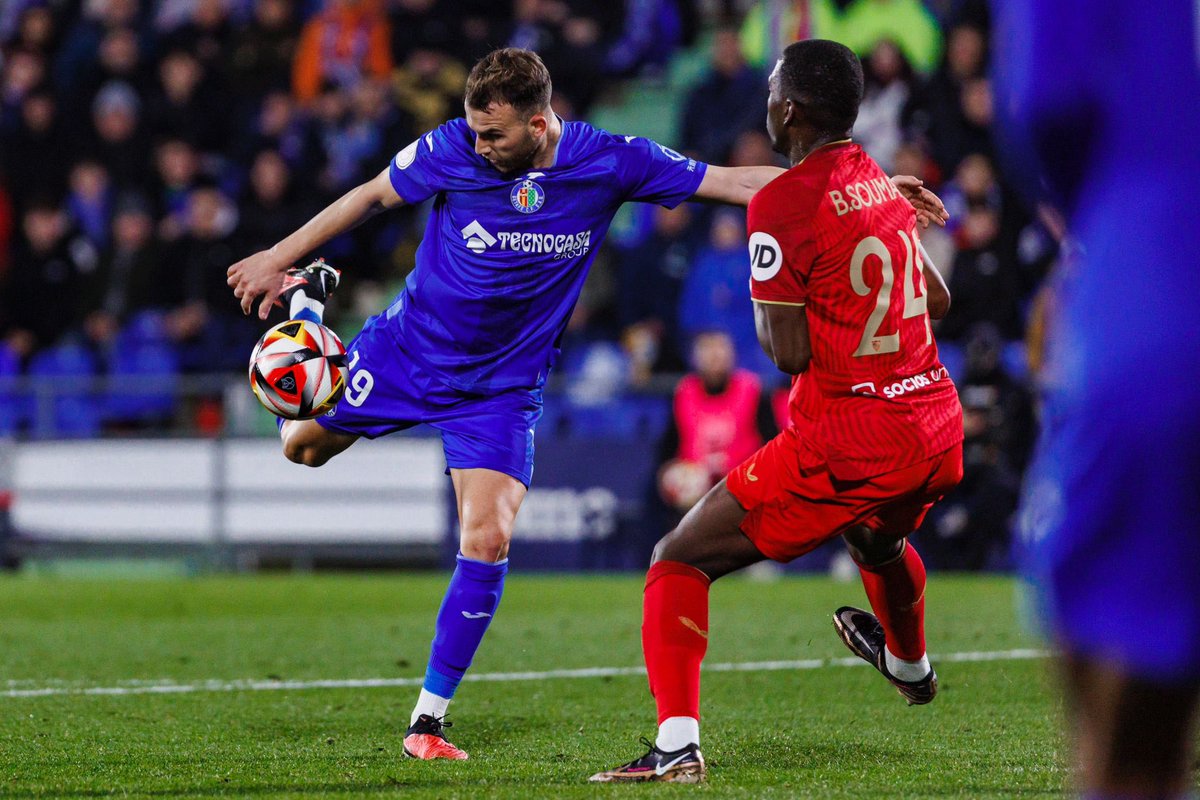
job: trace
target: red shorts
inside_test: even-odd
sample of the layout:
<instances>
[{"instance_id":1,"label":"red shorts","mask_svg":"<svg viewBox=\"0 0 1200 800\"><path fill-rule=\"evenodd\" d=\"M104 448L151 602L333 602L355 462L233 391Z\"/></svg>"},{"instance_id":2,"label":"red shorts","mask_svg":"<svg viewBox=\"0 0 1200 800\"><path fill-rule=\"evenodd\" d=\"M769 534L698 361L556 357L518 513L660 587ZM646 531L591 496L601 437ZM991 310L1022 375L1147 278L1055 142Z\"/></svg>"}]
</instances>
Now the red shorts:
<instances>
[{"instance_id":1,"label":"red shorts","mask_svg":"<svg viewBox=\"0 0 1200 800\"><path fill-rule=\"evenodd\" d=\"M854 526L862 525L879 532L906 536L918 528L931 506L962 480L962 443L914 465L863 480L842 481L833 477L825 464L813 463L812 451L804 447L801 432L793 425L782 432L736 468L727 477L727 487L747 513L740 528L766 557L781 562L791 561Z\"/></svg>"}]
</instances>

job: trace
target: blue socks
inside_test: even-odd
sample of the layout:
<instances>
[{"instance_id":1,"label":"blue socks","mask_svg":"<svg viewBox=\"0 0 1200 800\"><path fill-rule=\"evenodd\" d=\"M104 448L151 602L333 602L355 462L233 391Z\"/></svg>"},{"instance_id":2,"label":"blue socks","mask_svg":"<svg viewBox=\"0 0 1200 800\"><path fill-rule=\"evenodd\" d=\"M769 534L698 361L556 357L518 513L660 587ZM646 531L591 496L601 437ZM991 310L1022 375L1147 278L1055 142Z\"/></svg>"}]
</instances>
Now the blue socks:
<instances>
[{"instance_id":1,"label":"blue socks","mask_svg":"<svg viewBox=\"0 0 1200 800\"><path fill-rule=\"evenodd\" d=\"M448 700L452 698L475 654L499 605L508 564L507 559L497 563L487 563L467 558L460 554L457 557L457 567L452 576L436 621L435 633L423 688L431 694Z\"/></svg>"},{"instance_id":2,"label":"blue socks","mask_svg":"<svg viewBox=\"0 0 1200 800\"><path fill-rule=\"evenodd\" d=\"M290 319L303 320L313 322L319 324L323 324L322 315L318 314L313 308L305 307L297 311Z\"/></svg>"}]
</instances>

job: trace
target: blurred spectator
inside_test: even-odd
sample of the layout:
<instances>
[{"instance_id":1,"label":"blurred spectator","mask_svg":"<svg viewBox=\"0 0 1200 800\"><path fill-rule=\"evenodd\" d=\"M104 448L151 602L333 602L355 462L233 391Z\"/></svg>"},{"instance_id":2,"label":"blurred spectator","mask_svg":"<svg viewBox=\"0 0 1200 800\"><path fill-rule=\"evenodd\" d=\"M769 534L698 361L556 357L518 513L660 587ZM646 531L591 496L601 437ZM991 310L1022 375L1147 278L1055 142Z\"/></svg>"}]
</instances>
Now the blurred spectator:
<instances>
[{"instance_id":1,"label":"blurred spectator","mask_svg":"<svg viewBox=\"0 0 1200 800\"><path fill-rule=\"evenodd\" d=\"M3 174L0 170L0 290L3 286L5 277L8 270L13 239L14 217L14 210L12 202L6 188ZM0 331L4 324L0 319Z\"/></svg>"},{"instance_id":2,"label":"blurred spectator","mask_svg":"<svg viewBox=\"0 0 1200 800\"><path fill-rule=\"evenodd\" d=\"M17 0L9 0L21 8L12 39L8 41L1 40L6 50L25 50L48 57L56 50L60 34L56 18L50 6L42 0L32 3L22 3Z\"/></svg>"},{"instance_id":3,"label":"blurred spectator","mask_svg":"<svg viewBox=\"0 0 1200 800\"><path fill-rule=\"evenodd\" d=\"M115 27L106 31L100 43L97 68L84 78L84 83L87 87L80 95L86 103L104 83L112 80L124 81L136 90L140 96L147 96L153 83L152 71L148 66L147 53L135 30L129 27Z\"/></svg>"},{"instance_id":4,"label":"blurred spectator","mask_svg":"<svg viewBox=\"0 0 1200 800\"><path fill-rule=\"evenodd\" d=\"M1022 205L999 181L994 164L988 156L978 153L966 156L960 163L952 180L943 187L942 196L951 217L944 231L961 238L961 228L971 209L981 207L991 208L998 215L1000 227L997 237L997 251L1005 264L1021 268L1017 276L1022 298L1031 292L1035 281L1034 274L1040 279L1046 261L1052 257L1054 245L1038 226L1029 226L1029 217ZM1020 239L1026 231L1033 238L1026 242L1026 255L1019 258L1018 247Z\"/></svg>"},{"instance_id":5,"label":"blurred spectator","mask_svg":"<svg viewBox=\"0 0 1200 800\"><path fill-rule=\"evenodd\" d=\"M138 188L146 185L149 173L147 137L141 120L142 104L135 91L125 82L110 82L105 85L96 96L92 106L93 140L88 154L105 165L118 188Z\"/></svg>"},{"instance_id":6,"label":"blurred spectator","mask_svg":"<svg viewBox=\"0 0 1200 800\"><path fill-rule=\"evenodd\" d=\"M638 372L663 371L682 366L681 348L677 338L677 309L683 281L692 261L696 245L693 227L694 209L686 203L673 209L654 206L654 228L648 239L633 247L617 252L618 300L618 320Z\"/></svg>"},{"instance_id":7,"label":"blurred spectator","mask_svg":"<svg viewBox=\"0 0 1200 800\"><path fill-rule=\"evenodd\" d=\"M183 364L185 369L204 372L243 369L249 351L258 336L257 320L243 315L226 282L226 269L237 259L232 237L237 224L236 208L214 185L200 185L188 197L186 232L167 255L170 263L180 271L183 303L171 318L173 339L189 339L192 346L185 350Z\"/></svg>"},{"instance_id":8,"label":"blurred spectator","mask_svg":"<svg viewBox=\"0 0 1200 800\"><path fill-rule=\"evenodd\" d=\"M895 174L896 156L903 139L903 116L911 95L912 69L895 43L887 39L879 41L864 62L865 92L854 128L854 137L888 174Z\"/></svg>"},{"instance_id":9,"label":"blurred spectator","mask_svg":"<svg viewBox=\"0 0 1200 800\"><path fill-rule=\"evenodd\" d=\"M141 7L138 0L84 0L82 14L68 29L54 66L57 90L65 96L74 97L97 63L100 46L108 30L131 28L142 33Z\"/></svg>"},{"instance_id":10,"label":"blurred spectator","mask_svg":"<svg viewBox=\"0 0 1200 800\"><path fill-rule=\"evenodd\" d=\"M82 303L84 310L84 327L89 338L98 345L110 344L117 332L132 317L142 311L166 308L171 294L166 269L167 265L155 236L154 221L148 201L140 195L129 193L118 198L112 225L112 246L101 258L99 268L85 285Z\"/></svg>"},{"instance_id":11,"label":"blurred spectator","mask_svg":"<svg viewBox=\"0 0 1200 800\"><path fill-rule=\"evenodd\" d=\"M319 141L311 129L306 118L299 110L290 93L282 91L272 91L263 98L260 109L252 120L250 133L246 138L247 147L240 160L246 164L262 149L276 150L284 159L303 186L308 187L314 183L316 171L323 160Z\"/></svg>"},{"instance_id":12,"label":"blurred spectator","mask_svg":"<svg viewBox=\"0 0 1200 800\"><path fill-rule=\"evenodd\" d=\"M781 157L772 150L769 137L762 130L746 130L739 134L735 140L728 162L729 166L775 166Z\"/></svg>"},{"instance_id":13,"label":"blurred spectator","mask_svg":"<svg viewBox=\"0 0 1200 800\"><path fill-rule=\"evenodd\" d=\"M444 53L425 48L418 48L411 53L407 59L390 77L397 107L412 117L415 130L423 133L463 114L463 95L467 74L467 69Z\"/></svg>"},{"instance_id":14,"label":"blurred spectator","mask_svg":"<svg viewBox=\"0 0 1200 800\"><path fill-rule=\"evenodd\" d=\"M969 140L978 137L968 117L964 104L964 95L967 84L983 77L987 61L986 40L982 30L972 25L962 24L954 27L949 33L944 61L925 87L914 99L910 114L912 126L928 141L932 155L943 171L948 174L953 172L962 158L970 152L987 152L986 148L972 147ZM979 89L984 86L977 86L972 95L972 103L980 112Z\"/></svg>"},{"instance_id":15,"label":"blurred spectator","mask_svg":"<svg viewBox=\"0 0 1200 800\"><path fill-rule=\"evenodd\" d=\"M228 67L231 84L239 93L258 104L269 90L288 88L290 81L291 69L298 45L300 29L292 0L259 0L255 3L252 21L239 31L232 45Z\"/></svg>"},{"instance_id":16,"label":"blurred spectator","mask_svg":"<svg viewBox=\"0 0 1200 800\"><path fill-rule=\"evenodd\" d=\"M598 4L589 2L569 4L560 0L517 0L514 7L515 23L507 45L536 50L542 58L554 79L555 92L565 96L579 113L586 113L601 85L599 78L604 72L605 40L603 27L597 17Z\"/></svg>"},{"instance_id":17,"label":"blurred spectator","mask_svg":"<svg viewBox=\"0 0 1200 800\"><path fill-rule=\"evenodd\" d=\"M53 95L45 90L36 90L28 95L21 104L19 113L14 119L0 115L0 168L6 176L13 199L19 210L23 209L31 193L36 190L54 196L64 191L67 163L63 156L67 148L67 139L60 123L58 106Z\"/></svg>"},{"instance_id":18,"label":"blurred spectator","mask_svg":"<svg viewBox=\"0 0 1200 800\"><path fill-rule=\"evenodd\" d=\"M163 45L166 50L185 49L197 58L206 69L219 69L227 62L232 46L234 31L229 18L229 0L170 0L158 4L160 12L156 22L159 30L163 31ZM181 12L173 19L164 19L163 10L173 6Z\"/></svg>"},{"instance_id":19,"label":"blurred spectator","mask_svg":"<svg viewBox=\"0 0 1200 800\"><path fill-rule=\"evenodd\" d=\"M684 281L678 314L680 333L685 338L691 338L705 331L722 331L728 334L735 346L737 363L759 374L773 377L779 372L772 361L763 353L755 331L753 304L750 298L744 212L722 208L714 216L708 243L700 249Z\"/></svg>"},{"instance_id":20,"label":"blurred spectator","mask_svg":"<svg viewBox=\"0 0 1200 800\"><path fill-rule=\"evenodd\" d=\"M0 64L0 119L16 116L25 99L46 81L46 64L43 56L31 50L12 50Z\"/></svg>"},{"instance_id":21,"label":"blurred spectator","mask_svg":"<svg viewBox=\"0 0 1200 800\"><path fill-rule=\"evenodd\" d=\"M392 68L389 25L378 0L326 0L323 10L304 26L293 67L293 91L301 104L308 104L316 99L323 85L330 84L343 89L351 89L365 77L387 78Z\"/></svg>"},{"instance_id":22,"label":"blurred spectator","mask_svg":"<svg viewBox=\"0 0 1200 800\"><path fill-rule=\"evenodd\" d=\"M66 200L66 209L73 224L91 243L98 250L103 250L108 244L110 236L110 221L113 209L114 193L108 172L103 165L93 160L85 159L73 165L69 177L69 190Z\"/></svg>"},{"instance_id":23,"label":"blurred spectator","mask_svg":"<svg viewBox=\"0 0 1200 800\"><path fill-rule=\"evenodd\" d=\"M161 140L155 149L155 162L157 178L157 199L156 210L159 217L158 235L165 242L174 242L182 236L186 228L190 196L201 177L199 159L192 145L180 137Z\"/></svg>"},{"instance_id":24,"label":"blurred spectator","mask_svg":"<svg viewBox=\"0 0 1200 800\"><path fill-rule=\"evenodd\" d=\"M391 52L397 63L403 63L415 50L423 48L436 49L448 52L454 45L455 39L456 18L461 11L453 7L459 3L440 2L436 0L394 0L389 6L389 14L391 37Z\"/></svg>"},{"instance_id":25,"label":"blurred spectator","mask_svg":"<svg viewBox=\"0 0 1200 800\"><path fill-rule=\"evenodd\" d=\"M680 125L680 146L690 155L708 163L726 163L736 140L742 132L762 129L766 94L766 85L760 72L747 65L742 55L737 32L731 28L721 28L714 38L709 70L701 81L688 92Z\"/></svg>"},{"instance_id":26,"label":"blurred spectator","mask_svg":"<svg viewBox=\"0 0 1200 800\"><path fill-rule=\"evenodd\" d=\"M226 126L229 118L227 111L229 105L222 92L210 81L206 68L198 58L186 50L178 49L169 52L159 63L159 83L152 102L151 125L156 133L190 141L203 153L218 153L224 150L228 142Z\"/></svg>"},{"instance_id":27,"label":"blurred spectator","mask_svg":"<svg viewBox=\"0 0 1200 800\"><path fill-rule=\"evenodd\" d=\"M958 384L964 411L964 477L962 483L938 506L919 536L923 546L929 545L938 564L949 569L979 569L1005 566L1009 545L1010 520L1016 509L1021 472L1027 460L1033 435L1032 405L1028 390L1005 374L1000 362L1004 343L995 328L987 323L974 326L968 334L966 375Z\"/></svg>"},{"instance_id":28,"label":"blurred spectator","mask_svg":"<svg viewBox=\"0 0 1200 800\"><path fill-rule=\"evenodd\" d=\"M953 300L950 310L937 329L939 338L951 340L964 338L971 326L979 322L991 322L1005 339L1012 340L1021 337L1022 327L1019 304L1022 298L1020 274L1014 263L1005 261L1000 250L1000 216L994 208L983 205L970 208L958 234L959 248L948 283Z\"/></svg>"},{"instance_id":29,"label":"blurred spectator","mask_svg":"<svg viewBox=\"0 0 1200 800\"><path fill-rule=\"evenodd\" d=\"M69 218L60 205L44 198L31 203L22 220L23 242L17 249L10 270L9 280L0 300L6 308L3 315L10 327L5 336L10 348L23 360L37 349L57 344L64 335L75 329L81 320L81 298L83 285L98 267L98 252L86 239L72 231Z\"/></svg>"},{"instance_id":30,"label":"blurred spectator","mask_svg":"<svg viewBox=\"0 0 1200 800\"><path fill-rule=\"evenodd\" d=\"M239 252L251 253L271 247L304 223L312 210L301 203L293 182L290 168L276 150L264 149L256 156L251 168L249 183L239 211Z\"/></svg>"},{"instance_id":31,"label":"blurred spectator","mask_svg":"<svg viewBox=\"0 0 1200 800\"><path fill-rule=\"evenodd\" d=\"M691 358L694 371L683 378L675 389L671 422L659 445L659 487L663 499L679 513L684 513L713 485L775 435L774 419L768 394L753 373L737 368L733 342L725 332L707 330L694 338Z\"/></svg>"}]
</instances>

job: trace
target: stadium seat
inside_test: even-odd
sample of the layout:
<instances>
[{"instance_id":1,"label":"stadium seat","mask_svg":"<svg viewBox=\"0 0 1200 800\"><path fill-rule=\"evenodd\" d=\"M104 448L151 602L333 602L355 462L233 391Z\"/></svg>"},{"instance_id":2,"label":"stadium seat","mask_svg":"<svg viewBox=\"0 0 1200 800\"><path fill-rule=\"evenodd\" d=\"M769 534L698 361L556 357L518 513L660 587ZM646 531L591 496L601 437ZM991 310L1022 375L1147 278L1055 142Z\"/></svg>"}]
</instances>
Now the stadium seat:
<instances>
[{"instance_id":1,"label":"stadium seat","mask_svg":"<svg viewBox=\"0 0 1200 800\"><path fill-rule=\"evenodd\" d=\"M937 343L939 356L943 364L947 369L952 379L956 384L960 383L965 379L967 363L965 350L956 342L939 340Z\"/></svg>"},{"instance_id":2,"label":"stadium seat","mask_svg":"<svg viewBox=\"0 0 1200 800\"><path fill-rule=\"evenodd\" d=\"M33 424L33 435L42 438L69 437L83 438L95 436L100 432L100 415L99 408L88 385L97 374L97 361L86 348L77 344L65 344L44 351L34 356L29 365L28 374L35 382ZM43 403L49 403L49 411L44 410Z\"/></svg>"},{"instance_id":3,"label":"stadium seat","mask_svg":"<svg viewBox=\"0 0 1200 800\"><path fill-rule=\"evenodd\" d=\"M180 369L178 353L162 331L160 315L147 313L133 318L118 335L108 369L110 384L104 403L103 415L106 422L129 423L148 422L170 418L175 411Z\"/></svg>"},{"instance_id":4,"label":"stadium seat","mask_svg":"<svg viewBox=\"0 0 1200 800\"><path fill-rule=\"evenodd\" d=\"M1002 352L1001 361L1005 372L1014 380L1024 383L1029 381L1030 374L1027 349L1024 342L1019 340L1006 343Z\"/></svg>"},{"instance_id":5,"label":"stadium seat","mask_svg":"<svg viewBox=\"0 0 1200 800\"><path fill-rule=\"evenodd\" d=\"M20 376L20 363L15 353L5 346L0 345L0 436L16 433L29 418L30 408L29 399L20 393L14 385Z\"/></svg>"}]
</instances>

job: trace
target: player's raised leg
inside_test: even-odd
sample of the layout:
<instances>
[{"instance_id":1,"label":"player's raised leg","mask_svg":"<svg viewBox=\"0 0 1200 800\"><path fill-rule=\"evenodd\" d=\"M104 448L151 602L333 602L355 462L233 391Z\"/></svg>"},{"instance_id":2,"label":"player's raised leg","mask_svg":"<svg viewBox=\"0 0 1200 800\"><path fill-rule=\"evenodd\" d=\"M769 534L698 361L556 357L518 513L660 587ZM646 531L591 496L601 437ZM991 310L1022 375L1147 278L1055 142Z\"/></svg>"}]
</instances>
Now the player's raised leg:
<instances>
[{"instance_id":1,"label":"player's raised leg","mask_svg":"<svg viewBox=\"0 0 1200 800\"><path fill-rule=\"evenodd\" d=\"M290 319L300 319L322 324L325 305L338 285L341 273L322 259L317 259L308 265L287 270L281 294L276 302L288 311ZM325 429L313 420L285 420L277 417L285 455L290 461L312 467L320 466L355 442L358 437Z\"/></svg>"},{"instance_id":2,"label":"player's raised leg","mask_svg":"<svg viewBox=\"0 0 1200 800\"><path fill-rule=\"evenodd\" d=\"M444 730L449 724L445 719L449 703L469 667L499 605L508 564L507 555L515 517L527 490L523 483L510 475L490 469L450 469L456 494L461 531L460 553L438 615L424 683L404 740L405 754L422 759L444 758L460 760L468 758L468 754L447 741Z\"/></svg>"},{"instance_id":3,"label":"player's raised leg","mask_svg":"<svg viewBox=\"0 0 1200 800\"><path fill-rule=\"evenodd\" d=\"M705 764L699 748L700 667L708 645L709 586L713 580L766 558L738 527L747 514L722 481L714 487L656 547L644 589L642 641L651 692L657 705L659 729L656 741L642 740L649 750L642 757L590 777L592 782L655 781L694 783L705 779Z\"/></svg>"},{"instance_id":4,"label":"player's raised leg","mask_svg":"<svg viewBox=\"0 0 1200 800\"><path fill-rule=\"evenodd\" d=\"M843 534L843 538L860 571L864 587L874 614L852 607L840 607L834 615L834 625L843 641L854 653L870 663L892 682L910 705L929 703L937 693L937 677L926 655L924 620L926 573L921 558L905 537L891 536L857 525Z\"/></svg>"}]
</instances>

